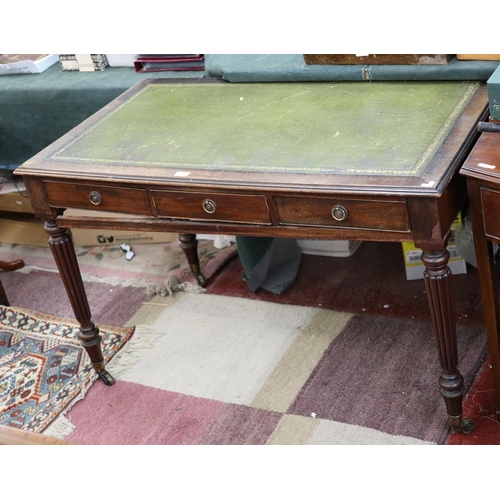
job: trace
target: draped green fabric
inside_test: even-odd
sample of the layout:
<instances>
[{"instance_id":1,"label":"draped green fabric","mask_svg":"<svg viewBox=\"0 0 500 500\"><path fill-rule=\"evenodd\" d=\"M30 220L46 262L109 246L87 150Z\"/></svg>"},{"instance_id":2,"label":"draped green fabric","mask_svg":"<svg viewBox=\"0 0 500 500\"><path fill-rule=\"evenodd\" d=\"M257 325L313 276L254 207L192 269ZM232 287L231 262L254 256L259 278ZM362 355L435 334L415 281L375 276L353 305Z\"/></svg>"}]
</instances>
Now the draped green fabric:
<instances>
[{"instance_id":1,"label":"draped green fabric","mask_svg":"<svg viewBox=\"0 0 500 500\"><path fill-rule=\"evenodd\" d=\"M221 77L230 82L236 83L251 82L328 81L430 81L475 80L486 81L498 66L498 61L472 61L452 59L448 64L440 65L369 65L365 64L351 65L305 65L303 54L206 54L205 59L206 76Z\"/></svg>"}]
</instances>

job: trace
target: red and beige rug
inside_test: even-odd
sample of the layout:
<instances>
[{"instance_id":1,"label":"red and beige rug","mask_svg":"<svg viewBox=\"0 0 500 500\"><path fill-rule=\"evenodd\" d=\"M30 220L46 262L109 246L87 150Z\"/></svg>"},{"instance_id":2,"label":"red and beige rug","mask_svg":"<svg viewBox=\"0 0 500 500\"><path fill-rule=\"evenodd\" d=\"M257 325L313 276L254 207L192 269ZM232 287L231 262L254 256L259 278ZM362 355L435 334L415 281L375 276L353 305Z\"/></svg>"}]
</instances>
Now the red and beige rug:
<instances>
[{"instance_id":1,"label":"red and beige rug","mask_svg":"<svg viewBox=\"0 0 500 500\"><path fill-rule=\"evenodd\" d=\"M97 282L123 286L149 287L151 293L167 294L178 289L197 286L197 282L192 276L187 265L183 251L177 242L162 244L139 244L132 247L135 256L130 260L126 260L124 251L118 245L107 245L87 247L78 247L76 251L83 279L87 282ZM58 272L50 248L0 243L0 260L9 261L16 259L23 259L26 265L18 272L29 273L35 271ZM229 260L237 254L235 245L217 249L211 240L201 240L198 244L198 253L203 274L208 279Z\"/></svg>"},{"instance_id":2,"label":"red and beige rug","mask_svg":"<svg viewBox=\"0 0 500 500\"><path fill-rule=\"evenodd\" d=\"M280 296L261 291L251 294L242 278L242 269L237 257L228 261L211 279L205 294L179 293L169 296L147 296L144 288L114 285L93 280L85 282L94 321L126 327L140 325L142 339L150 346L139 352L133 347L134 337L118 355L138 354L132 365L124 366L116 355L107 366L117 381L111 388L97 381L66 414L69 424L66 440L83 444L491 444L500 443L500 426L491 416L491 382L486 359L487 351L476 270L454 278L461 373L465 376L468 393L465 403L465 416L475 418L477 430L469 436L455 436L448 433L445 408L437 386L439 368L423 281L406 281L399 245L364 243L350 259L304 256L296 285ZM57 274L35 271L29 274L7 273L2 278L12 304L65 316L72 316ZM489 403L482 396L489 393Z\"/></svg>"},{"instance_id":3,"label":"red and beige rug","mask_svg":"<svg viewBox=\"0 0 500 500\"><path fill-rule=\"evenodd\" d=\"M118 376L119 380L113 388L95 384L82 402L75 406L70 413L71 422L77 427L68 437L72 441L88 444L424 444L444 443L447 435L446 413L435 383L439 375L433 335L427 323L415 322L410 326L405 320L369 315L358 315L309 307L278 304L225 296L182 294L169 298L164 307L144 305L141 314L154 314L153 308L161 309L149 326L163 333L152 349L146 351L138 362ZM461 369L469 383L484 358L485 345L476 326L460 330Z\"/></svg>"}]
</instances>

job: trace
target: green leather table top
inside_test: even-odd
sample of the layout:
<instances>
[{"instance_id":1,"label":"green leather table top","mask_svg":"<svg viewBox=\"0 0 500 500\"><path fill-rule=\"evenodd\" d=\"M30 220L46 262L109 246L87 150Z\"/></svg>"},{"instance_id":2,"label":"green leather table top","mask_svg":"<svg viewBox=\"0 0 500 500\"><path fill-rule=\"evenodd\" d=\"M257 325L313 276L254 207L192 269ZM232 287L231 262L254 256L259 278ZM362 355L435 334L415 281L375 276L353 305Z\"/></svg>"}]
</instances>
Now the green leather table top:
<instances>
[{"instance_id":1,"label":"green leather table top","mask_svg":"<svg viewBox=\"0 0 500 500\"><path fill-rule=\"evenodd\" d=\"M476 82L434 82L392 83L361 83L205 84L201 85L164 83L149 85L52 155L51 160L104 164L225 170L400 175L419 175L453 126L478 87Z\"/></svg>"}]
</instances>

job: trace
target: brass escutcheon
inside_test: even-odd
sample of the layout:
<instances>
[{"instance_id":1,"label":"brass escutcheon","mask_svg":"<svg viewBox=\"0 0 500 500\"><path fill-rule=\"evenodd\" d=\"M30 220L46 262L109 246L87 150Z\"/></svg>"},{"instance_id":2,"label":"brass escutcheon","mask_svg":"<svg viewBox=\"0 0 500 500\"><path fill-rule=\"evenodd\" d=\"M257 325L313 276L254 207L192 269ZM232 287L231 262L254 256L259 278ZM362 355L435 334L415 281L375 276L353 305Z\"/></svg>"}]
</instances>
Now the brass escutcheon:
<instances>
[{"instance_id":1,"label":"brass escutcheon","mask_svg":"<svg viewBox=\"0 0 500 500\"><path fill-rule=\"evenodd\" d=\"M100 205L102 202L102 197L99 193L95 191L91 191L89 195L90 202L94 205Z\"/></svg>"},{"instance_id":2,"label":"brass escutcheon","mask_svg":"<svg viewBox=\"0 0 500 500\"><path fill-rule=\"evenodd\" d=\"M348 216L348 212L347 209L342 206L338 205L337 205L332 208L332 209L331 213L333 218L337 221L341 222L346 220Z\"/></svg>"},{"instance_id":3,"label":"brass escutcheon","mask_svg":"<svg viewBox=\"0 0 500 500\"><path fill-rule=\"evenodd\" d=\"M209 199L205 199L202 204L204 211L208 213L208 214L212 214L216 212L217 208L217 206L215 202Z\"/></svg>"}]
</instances>

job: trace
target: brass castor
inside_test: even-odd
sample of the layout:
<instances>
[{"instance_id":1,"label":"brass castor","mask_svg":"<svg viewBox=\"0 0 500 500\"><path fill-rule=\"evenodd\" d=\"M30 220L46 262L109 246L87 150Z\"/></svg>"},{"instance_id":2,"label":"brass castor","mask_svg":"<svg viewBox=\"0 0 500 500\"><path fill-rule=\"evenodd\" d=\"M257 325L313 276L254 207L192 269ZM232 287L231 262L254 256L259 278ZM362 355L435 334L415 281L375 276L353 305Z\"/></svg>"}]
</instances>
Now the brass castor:
<instances>
[{"instance_id":1,"label":"brass castor","mask_svg":"<svg viewBox=\"0 0 500 500\"><path fill-rule=\"evenodd\" d=\"M461 423L456 430L456 431L466 435L469 434L474 431L475 427L473 420L469 419L464 419Z\"/></svg>"},{"instance_id":2,"label":"brass castor","mask_svg":"<svg viewBox=\"0 0 500 500\"><path fill-rule=\"evenodd\" d=\"M193 274L196 279L198 283L201 287L205 287L206 283L206 281L204 277L201 273L193 273Z\"/></svg>"},{"instance_id":3,"label":"brass castor","mask_svg":"<svg viewBox=\"0 0 500 500\"><path fill-rule=\"evenodd\" d=\"M108 387L113 385L115 381L113 377L105 370L101 370L103 371L98 372L98 375Z\"/></svg>"}]
</instances>

